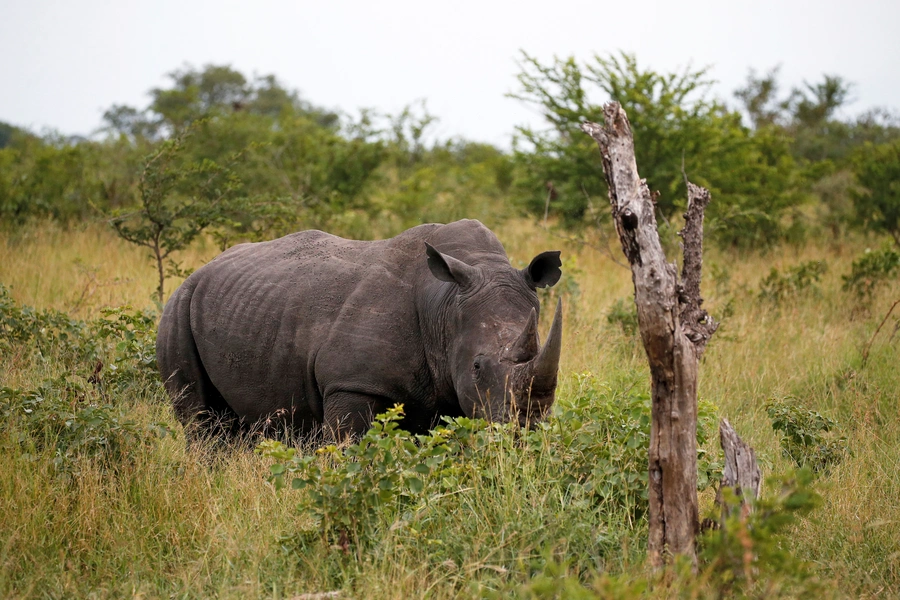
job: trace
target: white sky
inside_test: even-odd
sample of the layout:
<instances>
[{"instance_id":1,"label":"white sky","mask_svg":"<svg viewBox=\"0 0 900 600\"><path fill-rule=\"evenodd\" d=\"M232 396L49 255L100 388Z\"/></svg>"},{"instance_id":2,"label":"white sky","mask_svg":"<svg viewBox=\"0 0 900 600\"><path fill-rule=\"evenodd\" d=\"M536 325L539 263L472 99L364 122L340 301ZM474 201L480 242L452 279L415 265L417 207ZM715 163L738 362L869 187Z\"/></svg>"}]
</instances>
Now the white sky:
<instances>
[{"instance_id":1,"label":"white sky","mask_svg":"<svg viewBox=\"0 0 900 600\"><path fill-rule=\"evenodd\" d=\"M521 49L547 62L555 55L582 58L623 50L636 54L640 65L667 72L686 65L713 66L717 96L732 102L732 91L743 83L751 66L761 73L780 63L783 91L806 80L818 81L824 73L841 75L855 84L852 114L874 106L900 107L900 0L707 2L686 0L680 2L551 0L426 2L422 0L318 1L256 0L246 1L0 0L0 120L39 131L50 127L66 134L87 134L99 126L102 112L114 103L146 107L149 88L167 85L165 74L184 65L228 64L248 75L274 73L288 88L297 88L310 103L354 113L362 106L395 113L414 100L426 98L430 112L440 117L439 137L461 136L508 147L514 125L538 120L532 111L503 94L516 89L517 58Z\"/></svg>"}]
</instances>

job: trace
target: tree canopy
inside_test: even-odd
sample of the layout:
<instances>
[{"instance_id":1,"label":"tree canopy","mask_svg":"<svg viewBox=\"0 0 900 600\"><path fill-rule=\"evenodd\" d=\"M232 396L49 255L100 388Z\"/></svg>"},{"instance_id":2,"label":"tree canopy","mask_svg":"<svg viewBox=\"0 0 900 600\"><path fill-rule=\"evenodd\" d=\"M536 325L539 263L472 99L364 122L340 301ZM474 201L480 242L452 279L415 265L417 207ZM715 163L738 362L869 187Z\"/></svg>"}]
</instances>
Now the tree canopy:
<instances>
[{"instance_id":1,"label":"tree canopy","mask_svg":"<svg viewBox=\"0 0 900 600\"><path fill-rule=\"evenodd\" d=\"M685 176L711 190L715 199L708 212L708 232L723 246L761 247L820 228L836 236L852 227L891 232L890 207L871 204L892 195L884 177L871 169L891 157L894 140L900 139L900 119L887 109L872 109L852 118L843 116L854 86L836 74L783 91L777 67L760 74L751 70L744 86L734 92L735 106L713 96L710 68L689 67L673 72L654 71L627 53L596 56L584 62L571 57L544 62L523 52L513 98L537 108L544 119L544 127L519 126L514 133L512 152L460 139L435 139L436 118L421 100L392 115L365 108L355 116L315 105L270 74L249 77L227 65L185 66L168 73L166 85L149 90L145 107L114 105L104 112L101 128L90 139L36 134L0 122L0 215L6 225L47 217L63 221L97 218L141 205L140 174L148 158L167 142L191 130L190 140L178 152L183 165L226 164L238 152L243 158L232 166L235 195L281 205L280 217L267 225L248 213L237 220L229 240L277 226L279 231L309 227L326 228L355 237L386 235L423 221L441 221L467 216L491 221L522 213L557 219L563 227L578 227L587 222L595 202L605 202L606 191L595 150L578 128L583 120L598 120L603 102L616 99L627 110L635 135L637 160L651 188L659 191L658 208L666 219L677 217L686 197Z\"/></svg>"}]
</instances>

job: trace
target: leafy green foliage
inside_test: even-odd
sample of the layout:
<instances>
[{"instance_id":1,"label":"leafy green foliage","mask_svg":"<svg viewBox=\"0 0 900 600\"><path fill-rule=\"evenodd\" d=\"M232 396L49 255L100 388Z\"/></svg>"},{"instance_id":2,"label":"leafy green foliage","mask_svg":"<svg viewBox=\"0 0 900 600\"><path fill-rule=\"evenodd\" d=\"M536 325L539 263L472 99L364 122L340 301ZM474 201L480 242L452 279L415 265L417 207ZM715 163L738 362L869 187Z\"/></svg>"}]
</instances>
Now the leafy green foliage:
<instances>
[{"instance_id":1,"label":"leafy green foliage","mask_svg":"<svg viewBox=\"0 0 900 600\"><path fill-rule=\"evenodd\" d=\"M854 292L858 298L870 301L878 287L900 274L900 253L889 247L885 247L880 250L867 249L862 256L852 262L851 271L848 275L842 276L844 291Z\"/></svg>"},{"instance_id":2,"label":"leafy green foliage","mask_svg":"<svg viewBox=\"0 0 900 600\"><path fill-rule=\"evenodd\" d=\"M231 225L237 217L253 208L254 202L237 194L240 182L231 166L240 158L239 153L231 156L228 164L220 165L209 159L199 161L183 160L184 146L190 131L180 136L164 142L146 159L138 185L139 205L114 211L109 222L119 236L129 242L149 249L157 267L158 277L157 300L161 306L164 298L165 262L173 252L183 250L207 228L216 227L222 228Z\"/></svg>"},{"instance_id":3,"label":"leafy green foliage","mask_svg":"<svg viewBox=\"0 0 900 600\"><path fill-rule=\"evenodd\" d=\"M802 294L811 292L817 289L815 285L827 271L827 265L825 261L817 261L813 260L788 268L783 275L778 269L773 267L768 275L760 282L759 295L760 299L778 304Z\"/></svg>"},{"instance_id":4,"label":"leafy green foliage","mask_svg":"<svg viewBox=\"0 0 900 600\"><path fill-rule=\"evenodd\" d=\"M536 214L544 211L548 188L550 184L550 207L570 219L580 219L587 209L586 195L593 197L606 196L595 143L580 131L580 124L585 120L602 122L602 105L590 103L591 86L621 104L630 118L635 139L635 150L637 161L650 186L665 191L660 200L663 211L672 212L674 198L684 194L671 193L683 186L682 159L688 160L690 169L705 135L711 133L711 121L720 107L704 99L711 83L706 77L706 70L661 75L652 71L640 69L634 56L626 54L606 58L598 56L582 67L573 58L557 59L550 65L543 65L535 58L523 53L522 70L518 76L521 90L511 96L539 108L551 129L544 131L524 127L518 128L516 160L523 166L523 184L529 192L528 205Z\"/></svg>"},{"instance_id":5,"label":"leafy green foliage","mask_svg":"<svg viewBox=\"0 0 900 600\"><path fill-rule=\"evenodd\" d=\"M648 453L650 434L651 402L649 394L632 389L621 391L601 383L590 372L576 375L577 389L571 399L563 404L561 413L555 417L557 428L551 443L559 443L566 452L559 456L559 466L567 470L572 480L584 485L585 489L608 505L625 507L639 515L646 513ZM711 459L703 448L710 436L715 434L717 422L715 405L701 399L698 405L697 441L698 445L698 489L704 489L714 481L721 470L721 464ZM541 427L553 427L553 423Z\"/></svg>"},{"instance_id":6,"label":"leafy green foliage","mask_svg":"<svg viewBox=\"0 0 900 600\"><path fill-rule=\"evenodd\" d=\"M346 550L350 544L371 544L384 525L404 514L416 516L420 508L447 495L463 493L469 488L499 484L498 452L514 463L534 461L544 473L551 474L543 483L551 493L582 496L611 514L627 514L631 520L639 520L647 511L647 449L650 431L650 401L646 395L635 393L617 394L607 388L599 390L596 380L588 374L578 377L579 392L562 413L526 432L513 425L489 424L481 420L458 418L448 420L429 434L412 437L398 426L403 413L399 406L380 416L362 439L342 449L331 445L320 449L313 455L302 455L276 441L263 441L256 451L277 461L271 468L271 479L279 489L290 479L292 488L305 490L301 509L314 515L322 536ZM715 426L714 408L706 402L701 405L697 438L701 446ZM706 488L722 467L709 461L701 449L699 487Z\"/></svg>"},{"instance_id":7,"label":"leafy green foliage","mask_svg":"<svg viewBox=\"0 0 900 600\"><path fill-rule=\"evenodd\" d=\"M420 501L426 498L426 481L429 485L428 494L458 488L466 474L452 462L454 458L473 454L477 443L484 441L477 434L488 430L485 422L462 419L454 421L450 428L438 428L427 436L417 436L415 441L397 425L403 415L402 407L398 406L379 416L362 439L342 450L332 445L319 449L315 455L299 456L293 448L286 448L280 442L268 440L257 446L257 452L280 461L271 467L271 477L277 488L283 487L285 474L294 475L291 484L294 489L308 489L303 509L312 511L319 519L322 533L344 544L369 542L374 538L377 509L395 510L414 500Z\"/></svg>"},{"instance_id":8,"label":"leafy green foliage","mask_svg":"<svg viewBox=\"0 0 900 600\"><path fill-rule=\"evenodd\" d=\"M174 431L165 423L140 424L126 416L125 404L113 402L113 397L149 388L161 389L155 357L155 316L125 307L104 310L102 316L92 321L81 321L54 310L39 311L15 303L6 287L0 284L0 360L26 357L56 366L57 373L34 389L3 387L0 391L0 433L11 435L29 456L52 452L54 468L61 471L71 470L80 459L89 458L107 467L128 463L132 454Z\"/></svg>"},{"instance_id":9,"label":"leafy green foliage","mask_svg":"<svg viewBox=\"0 0 900 600\"><path fill-rule=\"evenodd\" d=\"M578 129L584 120L602 122L602 105L591 101L593 92L620 103L628 115L634 133L636 162L651 189L662 191L658 205L665 215L672 215L686 197L685 174L711 190L716 201L709 207L710 230L722 244L745 246L770 243L782 237L782 214L803 200L797 190L798 174L784 138L769 130L752 132L741 126L740 115L707 97L712 83L704 69L662 74L640 68L634 55L599 57L581 66L572 58L545 65L526 54L518 77L521 89L513 97L538 107L550 127L544 131L523 127L517 131L515 158L520 167L520 185L528 209L541 215L547 205L571 222L581 220L589 206L589 198L606 196L595 143Z\"/></svg>"},{"instance_id":10,"label":"leafy green foliage","mask_svg":"<svg viewBox=\"0 0 900 600\"><path fill-rule=\"evenodd\" d=\"M150 122L158 127L162 126L176 133L191 125L195 121L213 116L225 115L236 112L244 112L276 118L286 114L303 116L313 120L323 127L334 127L339 119L335 113L316 107L301 99L296 91L287 91L274 75L258 76L251 82L241 73L228 66L209 64L200 71L190 66L167 74L172 87L151 89L152 101L146 112L151 114Z\"/></svg>"},{"instance_id":11,"label":"leafy green foliage","mask_svg":"<svg viewBox=\"0 0 900 600\"><path fill-rule=\"evenodd\" d=\"M606 315L607 323L613 326L618 325L627 337L635 337L639 332L637 308L632 298L620 298L612 305Z\"/></svg>"},{"instance_id":12,"label":"leafy green foliage","mask_svg":"<svg viewBox=\"0 0 900 600\"><path fill-rule=\"evenodd\" d=\"M10 358L14 355L31 355L42 361L57 360L60 367L70 373L81 373L93 383L102 394L127 392L134 388L153 384L160 388L155 352L156 318L154 314L123 307L102 310L102 317L89 321L82 321L55 310L40 311L16 303L5 286L0 283L0 358Z\"/></svg>"},{"instance_id":13,"label":"leafy green foliage","mask_svg":"<svg viewBox=\"0 0 900 600\"><path fill-rule=\"evenodd\" d=\"M858 183L865 189L854 194L858 218L871 228L886 232L892 236L898 248L900 248L900 138L892 142L878 145L866 144L855 153L852 160L852 165Z\"/></svg>"},{"instance_id":14,"label":"leafy green foliage","mask_svg":"<svg viewBox=\"0 0 900 600\"><path fill-rule=\"evenodd\" d=\"M756 501L750 514L742 517L739 499L731 489L724 490L723 496L730 515L721 529L710 530L701 538L698 564L694 567L687 561L676 560L663 571L635 575L603 573L586 582L573 568L568 559L547 558L527 582L515 588L516 597L531 598L580 598L589 599L612 598L645 598L650 590L678 591L680 597L706 597L767 598L774 597L817 598L824 592L824 585L813 575L813 565L795 556L786 546L794 524L822 504L822 499L811 487L813 479L809 470L800 470L787 476L769 478L767 484L774 492Z\"/></svg>"},{"instance_id":15,"label":"leafy green foliage","mask_svg":"<svg viewBox=\"0 0 900 600\"><path fill-rule=\"evenodd\" d=\"M3 387L0 391L0 433L14 434L18 442L30 456L51 451L55 468L61 472L70 471L78 460L87 458L95 460L105 467L114 468L129 463L134 453L146 450L145 446L175 432L164 422L142 425L126 416L121 406L116 406L103 399L96 386L79 376L65 375L46 382L35 390L25 390Z\"/></svg>"},{"instance_id":16,"label":"leafy green foliage","mask_svg":"<svg viewBox=\"0 0 900 600\"><path fill-rule=\"evenodd\" d=\"M725 522L723 529L710 531L702 541L701 564L702 579L708 579L719 592L719 597L792 597L813 598L822 593L821 586L812 575L811 565L795 557L786 547L785 542L798 518L804 516L821 504L821 497L811 488L812 474L807 470L801 470L789 476L769 478L767 488L775 490L774 494L756 501L748 517L742 517L739 498L729 489L724 490L724 498L731 515Z\"/></svg>"},{"instance_id":17,"label":"leafy green foliage","mask_svg":"<svg viewBox=\"0 0 900 600\"><path fill-rule=\"evenodd\" d=\"M780 400L770 399L765 405L773 430L782 432L780 443L783 455L794 462L799 467L806 467L815 472L825 472L842 461L848 450L847 438L836 433L838 426L835 421L815 411L800 407L794 399L789 397Z\"/></svg>"},{"instance_id":18,"label":"leafy green foliage","mask_svg":"<svg viewBox=\"0 0 900 600\"><path fill-rule=\"evenodd\" d=\"M0 218L9 225L20 225L32 216L46 216L62 220L87 217L91 210L90 203L101 194L101 183L96 174L102 160L97 145L86 142L75 143L69 140L50 137L46 140L24 133L17 133L11 137L7 147L0 149Z\"/></svg>"}]
</instances>

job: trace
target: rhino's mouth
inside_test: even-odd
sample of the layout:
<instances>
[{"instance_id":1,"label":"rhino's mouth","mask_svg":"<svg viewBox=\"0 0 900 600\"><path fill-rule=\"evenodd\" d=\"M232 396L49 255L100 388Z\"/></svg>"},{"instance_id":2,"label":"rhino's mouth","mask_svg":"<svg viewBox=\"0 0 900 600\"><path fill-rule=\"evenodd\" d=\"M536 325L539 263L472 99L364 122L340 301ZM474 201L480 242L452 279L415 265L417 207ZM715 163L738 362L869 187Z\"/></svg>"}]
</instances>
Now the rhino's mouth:
<instances>
[{"instance_id":1,"label":"rhino's mouth","mask_svg":"<svg viewBox=\"0 0 900 600\"><path fill-rule=\"evenodd\" d=\"M542 401L540 405L534 407L530 410L517 410L513 412L518 421L519 425L524 428L531 428L544 421L549 411L549 407L553 401L553 397L548 400Z\"/></svg>"}]
</instances>

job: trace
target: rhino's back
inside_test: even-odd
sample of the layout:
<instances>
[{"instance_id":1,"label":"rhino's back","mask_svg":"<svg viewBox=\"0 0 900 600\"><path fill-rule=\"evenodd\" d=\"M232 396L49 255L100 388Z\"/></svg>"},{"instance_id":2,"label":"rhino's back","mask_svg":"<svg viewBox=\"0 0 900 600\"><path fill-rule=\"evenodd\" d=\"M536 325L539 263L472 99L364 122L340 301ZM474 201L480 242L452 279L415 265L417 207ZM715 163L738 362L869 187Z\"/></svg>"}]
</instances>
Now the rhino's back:
<instances>
[{"instance_id":1,"label":"rhino's back","mask_svg":"<svg viewBox=\"0 0 900 600\"><path fill-rule=\"evenodd\" d=\"M301 232L268 242L241 245L230 249L192 275L184 285L191 292L190 325L201 361L213 384L238 415L253 421L280 409L296 409L300 418L321 422L323 395L336 386L387 395L391 387L403 386L400 380L382 377L383 390L369 389L385 362L395 364L413 360L405 356L415 345L415 308L412 295L421 266L422 241L435 226L421 226L389 240L368 242L347 240L317 231ZM402 371L415 365L402 365Z\"/></svg>"}]
</instances>

